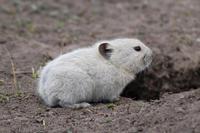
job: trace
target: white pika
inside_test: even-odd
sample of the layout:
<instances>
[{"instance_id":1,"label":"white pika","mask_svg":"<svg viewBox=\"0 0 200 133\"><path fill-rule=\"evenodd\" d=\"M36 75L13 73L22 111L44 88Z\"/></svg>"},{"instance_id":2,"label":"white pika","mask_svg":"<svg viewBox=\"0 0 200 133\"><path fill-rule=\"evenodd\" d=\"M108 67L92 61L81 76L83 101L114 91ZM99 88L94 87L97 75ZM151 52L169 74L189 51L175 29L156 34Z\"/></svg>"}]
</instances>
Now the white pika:
<instances>
[{"instance_id":1,"label":"white pika","mask_svg":"<svg viewBox=\"0 0 200 133\"><path fill-rule=\"evenodd\" d=\"M120 94L128 83L133 80L138 72L142 71L149 66L152 60L152 51L145 45L140 41L136 39L125 38L111 40L98 42L91 47L79 49L66 54L60 56L55 59L47 64L42 70L40 76L38 90L39 95L44 101L47 105L52 107L58 105L63 107L78 108L89 107L91 102L104 102L102 101L112 102L118 100Z\"/></svg>"}]
</instances>

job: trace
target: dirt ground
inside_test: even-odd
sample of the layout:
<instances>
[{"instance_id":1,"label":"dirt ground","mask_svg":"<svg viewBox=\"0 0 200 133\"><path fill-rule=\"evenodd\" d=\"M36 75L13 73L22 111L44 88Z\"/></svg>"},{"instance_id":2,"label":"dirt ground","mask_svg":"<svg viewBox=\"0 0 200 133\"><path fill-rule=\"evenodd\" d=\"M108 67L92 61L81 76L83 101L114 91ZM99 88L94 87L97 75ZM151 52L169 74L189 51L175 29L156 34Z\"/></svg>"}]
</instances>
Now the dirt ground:
<instances>
[{"instance_id":1,"label":"dirt ground","mask_svg":"<svg viewBox=\"0 0 200 133\"><path fill-rule=\"evenodd\" d=\"M88 133L96 133L125 132L136 133L140 132L147 133L200 133L200 0L105 0L21 0L0 0L0 133L79 133L83 132ZM154 50L154 60L151 67L145 72L139 75L136 80L130 83L125 89L119 102L111 104L96 104L89 108L76 110L61 108L50 108L44 105L35 93L38 74L37 70L41 67L48 61L63 53L68 52L74 49L91 45L98 40L105 39L115 38L118 37L137 37Z\"/></svg>"}]
</instances>

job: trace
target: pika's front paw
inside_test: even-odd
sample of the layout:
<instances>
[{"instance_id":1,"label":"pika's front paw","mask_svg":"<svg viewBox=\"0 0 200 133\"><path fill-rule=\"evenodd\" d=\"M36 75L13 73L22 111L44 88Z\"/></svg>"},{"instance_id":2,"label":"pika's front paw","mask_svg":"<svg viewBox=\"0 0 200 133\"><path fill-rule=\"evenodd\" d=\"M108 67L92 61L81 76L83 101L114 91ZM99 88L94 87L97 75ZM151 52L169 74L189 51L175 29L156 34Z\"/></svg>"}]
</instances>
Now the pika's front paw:
<instances>
[{"instance_id":1,"label":"pika's front paw","mask_svg":"<svg viewBox=\"0 0 200 133\"><path fill-rule=\"evenodd\" d=\"M120 99L120 97L115 97L111 99L110 102L118 102Z\"/></svg>"},{"instance_id":2,"label":"pika's front paw","mask_svg":"<svg viewBox=\"0 0 200 133\"><path fill-rule=\"evenodd\" d=\"M118 97L114 99L114 102L116 102L120 101L120 97Z\"/></svg>"}]
</instances>

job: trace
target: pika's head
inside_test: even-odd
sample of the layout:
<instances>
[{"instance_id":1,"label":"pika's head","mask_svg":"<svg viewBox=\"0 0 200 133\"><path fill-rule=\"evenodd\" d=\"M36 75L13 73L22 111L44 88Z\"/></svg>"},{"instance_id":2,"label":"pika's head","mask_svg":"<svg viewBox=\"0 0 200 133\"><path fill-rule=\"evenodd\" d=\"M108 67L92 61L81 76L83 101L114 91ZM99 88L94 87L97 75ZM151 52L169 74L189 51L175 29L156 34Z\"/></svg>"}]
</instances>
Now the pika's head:
<instances>
[{"instance_id":1,"label":"pika's head","mask_svg":"<svg viewBox=\"0 0 200 133\"><path fill-rule=\"evenodd\" d=\"M98 50L101 56L117 67L131 73L135 74L141 71L142 71L150 65L152 61L152 52L150 48L149 48L140 41L136 39L125 38L123 39L116 39L108 41L103 41L99 43L98 44Z\"/></svg>"}]
</instances>

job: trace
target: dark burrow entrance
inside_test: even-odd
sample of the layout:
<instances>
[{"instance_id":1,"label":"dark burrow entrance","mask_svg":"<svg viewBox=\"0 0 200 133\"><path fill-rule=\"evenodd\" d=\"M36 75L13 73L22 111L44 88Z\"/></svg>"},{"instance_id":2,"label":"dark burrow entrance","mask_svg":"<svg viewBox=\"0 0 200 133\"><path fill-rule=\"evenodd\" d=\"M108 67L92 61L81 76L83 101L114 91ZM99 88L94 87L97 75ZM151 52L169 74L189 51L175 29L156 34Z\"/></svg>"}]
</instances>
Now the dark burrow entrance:
<instances>
[{"instance_id":1,"label":"dark burrow entrance","mask_svg":"<svg viewBox=\"0 0 200 133\"><path fill-rule=\"evenodd\" d=\"M136 100L145 100L149 101L150 100L159 99L162 94L167 93L176 93L193 89L196 89L200 87L200 62L197 67L193 68L189 68L185 70L178 70L178 71L174 69L174 65L173 60L167 57L163 60L160 60L156 63L147 71L137 75L137 78L133 81L127 85L121 96L135 99Z\"/></svg>"}]
</instances>

